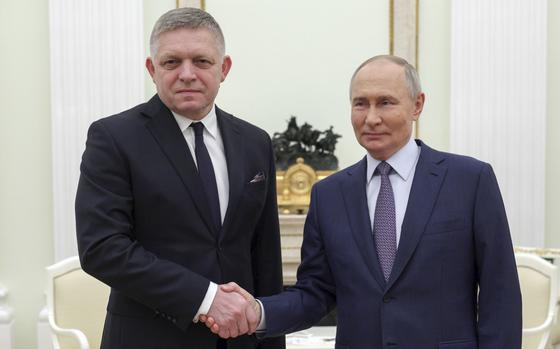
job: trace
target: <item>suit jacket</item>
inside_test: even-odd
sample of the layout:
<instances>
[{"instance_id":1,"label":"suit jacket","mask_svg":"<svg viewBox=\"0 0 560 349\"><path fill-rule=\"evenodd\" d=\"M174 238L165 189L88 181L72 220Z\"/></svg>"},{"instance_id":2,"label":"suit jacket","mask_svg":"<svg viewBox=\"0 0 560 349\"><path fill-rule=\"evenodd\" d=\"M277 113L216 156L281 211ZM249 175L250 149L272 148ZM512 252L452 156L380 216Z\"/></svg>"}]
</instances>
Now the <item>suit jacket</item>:
<instances>
[{"instance_id":1,"label":"suit jacket","mask_svg":"<svg viewBox=\"0 0 560 349\"><path fill-rule=\"evenodd\" d=\"M82 162L76 201L77 236L80 259L84 270L112 287L103 337L102 348L215 348L217 339L203 324L192 321L206 293L210 280L216 283L234 281L256 295L272 295L282 290L281 257L275 182L275 167L270 139L264 131L217 108L217 120L225 148L230 188L228 207L221 230L212 225L210 211L195 164L183 135L172 114L156 95L149 101L117 115L99 120L91 125ZM283 338L259 342L254 336L241 336L228 342L228 348L284 348Z\"/></svg>"},{"instance_id":2,"label":"suit jacket","mask_svg":"<svg viewBox=\"0 0 560 349\"><path fill-rule=\"evenodd\" d=\"M336 304L338 317L336 348L369 349L389 348L394 349L521 349L521 298L512 245L504 207L496 180L490 165L471 158L436 151L417 141L421 148L402 228L400 242L390 278L385 282L378 260L367 207L366 186L366 159L314 185L310 207L305 226L301 265L298 271L298 281L294 288L279 295L262 299L266 317L267 337L307 328L314 324Z\"/></svg>"}]
</instances>

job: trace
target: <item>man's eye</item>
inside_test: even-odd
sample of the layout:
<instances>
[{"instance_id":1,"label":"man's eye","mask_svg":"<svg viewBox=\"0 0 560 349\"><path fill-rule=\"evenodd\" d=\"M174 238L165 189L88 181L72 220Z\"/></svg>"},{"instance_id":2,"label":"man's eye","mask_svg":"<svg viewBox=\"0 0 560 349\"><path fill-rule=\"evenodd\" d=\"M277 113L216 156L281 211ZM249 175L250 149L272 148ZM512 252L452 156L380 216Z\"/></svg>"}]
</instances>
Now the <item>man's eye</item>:
<instances>
[{"instance_id":1,"label":"man's eye","mask_svg":"<svg viewBox=\"0 0 560 349\"><path fill-rule=\"evenodd\" d=\"M167 69L173 68L177 66L179 63L179 61L174 59L168 59L163 62L163 66Z\"/></svg>"},{"instance_id":2,"label":"man's eye","mask_svg":"<svg viewBox=\"0 0 560 349\"><path fill-rule=\"evenodd\" d=\"M210 60L206 59L198 59L195 61L198 66L203 67L209 67L213 64L212 63Z\"/></svg>"},{"instance_id":3,"label":"man's eye","mask_svg":"<svg viewBox=\"0 0 560 349\"><path fill-rule=\"evenodd\" d=\"M387 99L383 99L385 100L382 100L381 104L385 106L386 105L390 105L393 103L389 100Z\"/></svg>"}]
</instances>

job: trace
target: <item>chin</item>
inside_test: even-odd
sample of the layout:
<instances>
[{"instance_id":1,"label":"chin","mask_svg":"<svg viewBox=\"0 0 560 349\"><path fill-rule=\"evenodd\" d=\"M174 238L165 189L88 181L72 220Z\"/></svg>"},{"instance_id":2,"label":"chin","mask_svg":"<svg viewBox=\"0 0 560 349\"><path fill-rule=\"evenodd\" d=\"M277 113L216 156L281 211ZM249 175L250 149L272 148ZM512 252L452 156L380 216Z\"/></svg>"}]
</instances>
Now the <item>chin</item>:
<instances>
[{"instance_id":1,"label":"chin","mask_svg":"<svg viewBox=\"0 0 560 349\"><path fill-rule=\"evenodd\" d=\"M385 149L386 148L382 145L378 143L369 142L362 145L368 152L373 153L383 153Z\"/></svg>"},{"instance_id":2,"label":"chin","mask_svg":"<svg viewBox=\"0 0 560 349\"><path fill-rule=\"evenodd\" d=\"M181 111L188 112L192 112L199 111L204 108L199 105L194 105L191 103L183 103L177 105L177 109Z\"/></svg>"}]
</instances>

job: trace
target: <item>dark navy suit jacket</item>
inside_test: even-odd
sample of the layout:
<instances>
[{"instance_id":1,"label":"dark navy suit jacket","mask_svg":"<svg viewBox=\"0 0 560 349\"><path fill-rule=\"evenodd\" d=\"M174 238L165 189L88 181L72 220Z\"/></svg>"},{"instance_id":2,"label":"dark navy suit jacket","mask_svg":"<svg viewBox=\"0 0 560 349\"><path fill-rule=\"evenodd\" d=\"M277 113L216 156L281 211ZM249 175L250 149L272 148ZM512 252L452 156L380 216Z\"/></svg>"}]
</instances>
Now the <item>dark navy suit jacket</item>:
<instances>
[{"instance_id":1,"label":"dark navy suit jacket","mask_svg":"<svg viewBox=\"0 0 560 349\"><path fill-rule=\"evenodd\" d=\"M436 151L417 140L421 150L405 215L395 263L389 280L385 283L378 260L368 212L366 193L366 159L315 184L306 222L297 284L290 290L276 296L262 298L266 316L267 336L273 336L307 328L315 323L336 305L338 316L336 348L369 349L521 349L521 297L510 235L504 207L496 179L490 165L471 158Z\"/></svg>"},{"instance_id":2,"label":"dark navy suit jacket","mask_svg":"<svg viewBox=\"0 0 560 349\"><path fill-rule=\"evenodd\" d=\"M224 144L230 187L228 208L220 231L212 224L209 205L203 192L201 181L187 144L172 114L156 95L148 102L118 115L99 120L91 125L83 158L76 202L77 237L81 263L85 271L112 287L102 342L102 348L131 348L200 349L215 348L217 339L203 324L192 321L206 293L210 280L217 283L234 281L256 295L272 295L282 290L280 244L276 198L274 159L270 139L265 132L217 108L217 120ZM229 341L229 349L264 348L284 348L283 339L260 342L253 336L241 336Z\"/></svg>"}]
</instances>

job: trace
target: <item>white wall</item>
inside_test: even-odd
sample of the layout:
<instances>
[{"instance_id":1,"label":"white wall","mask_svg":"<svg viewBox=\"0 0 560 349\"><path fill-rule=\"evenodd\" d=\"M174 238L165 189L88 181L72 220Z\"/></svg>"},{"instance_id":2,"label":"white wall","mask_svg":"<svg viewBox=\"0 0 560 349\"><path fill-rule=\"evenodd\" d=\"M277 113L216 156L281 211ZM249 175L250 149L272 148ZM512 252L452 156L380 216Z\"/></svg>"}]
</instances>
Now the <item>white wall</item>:
<instances>
[{"instance_id":1,"label":"white wall","mask_svg":"<svg viewBox=\"0 0 560 349\"><path fill-rule=\"evenodd\" d=\"M53 222L50 112L48 0L3 0L0 7L0 35L2 78L0 84L0 103L2 107L0 114L0 179L0 281L9 291L6 302L15 312L15 344L18 349L36 348L35 328L38 314L44 303L44 267L53 262Z\"/></svg>"},{"instance_id":2,"label":"white wall","mask_svg":"<svg viewBox=\"0 0 560 349\"><path fill-rule=\"evenodd\" d=\"M278 1L244 0L206 0L206 9L219 21L226 37L226 51L232 56L233 66L229 76L222 86L217 102L219 106L265 129L271 134L285 129L287 120L293 115L298 116L298 123L308 122L317 129L324 130L333 124L335 132L342 134L336 149L340 169L360 159L365 153L357 144L350 123L349 80L355 68L364 60L374 55L387 53L389 46L389 1L357 0L353 1L293 0Z\"/></svg>"},{"instance_id":3,"label":"white wall","mask_svg":"<svg viewBox=\"0 0 560 349\"><path fill-rule=\"evenodd\" d=\"M450 70L450 60L451 0L431 0L427 1L419 0L419 55L417 67L422 80L422 87L426 95L424 110L418 124L418 136L430 146L439 150L448 151L449 147Z\"/></svg>"}]
</instances>

